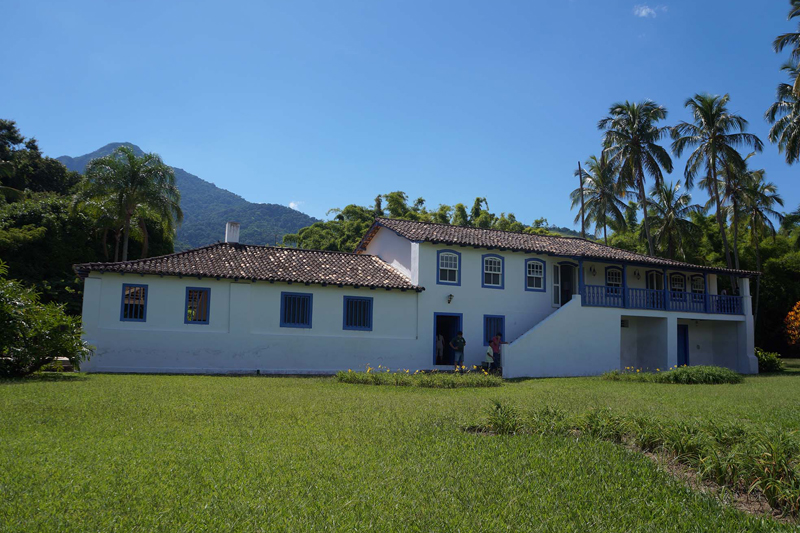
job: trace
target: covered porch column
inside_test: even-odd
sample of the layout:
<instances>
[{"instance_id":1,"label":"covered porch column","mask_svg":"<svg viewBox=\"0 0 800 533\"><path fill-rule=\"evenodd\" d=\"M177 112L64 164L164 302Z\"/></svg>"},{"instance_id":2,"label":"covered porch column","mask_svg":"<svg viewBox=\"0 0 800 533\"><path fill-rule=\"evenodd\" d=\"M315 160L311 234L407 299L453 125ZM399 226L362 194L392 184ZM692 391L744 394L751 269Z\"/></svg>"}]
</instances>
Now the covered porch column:
<instances>
[{"instance_id":1,"label":"covered porch column","mask_svg":"<svg viewBox=\"0 0 800 533\"><path fill-rule=\"evenodd\" d=\"M668 313L666 319L667 358L667 368L671 368L678 364L678 318L676 313Z\"/></svg>"},{"instance_id":2,"label":"covered porch column","mask_svg":"<svg viewBox=\"0 0 800 533\"><path fill-rule=\"evenodd\" d=\"M742 298L742 308L745 320L739 323L737 327L739 353L737 359L737 369L740 373L751 374L758 374L758 362L754 352L754 319L752 309L752 298L750 292L750 282L749 278L744 277L738 279L739 293Z\"/></svg>"}]
</instances>

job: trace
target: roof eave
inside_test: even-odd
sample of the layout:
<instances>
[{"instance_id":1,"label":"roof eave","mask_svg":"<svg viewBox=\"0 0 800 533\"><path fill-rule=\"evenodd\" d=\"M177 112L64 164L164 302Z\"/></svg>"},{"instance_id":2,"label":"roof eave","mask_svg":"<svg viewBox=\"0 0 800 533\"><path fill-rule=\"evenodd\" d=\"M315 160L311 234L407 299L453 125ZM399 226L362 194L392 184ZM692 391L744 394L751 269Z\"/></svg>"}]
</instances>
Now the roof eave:
<instances>
[{"instance_id":1,"label":"roof eave","mask_svg":"<svg viewBox=\"0 0 800 533\"><path fill-rule=\"evenodd\" d=\"M375 290L380 289L421 292L425 290L425 287L411 285L407 286L343 283L332 281L309 281L296 279L278 278L252 278L245 276L218 275L205 273L182 273L155 271L134 272L100 268L96 265L88 264L75 264L73 269L81 280L85 280L91 272L106 273L123 275L129 275L190 278L198 278L221 279L237 281L241 280L255 282L295 284L363 288Z\"/></svg>"}]
</instances>

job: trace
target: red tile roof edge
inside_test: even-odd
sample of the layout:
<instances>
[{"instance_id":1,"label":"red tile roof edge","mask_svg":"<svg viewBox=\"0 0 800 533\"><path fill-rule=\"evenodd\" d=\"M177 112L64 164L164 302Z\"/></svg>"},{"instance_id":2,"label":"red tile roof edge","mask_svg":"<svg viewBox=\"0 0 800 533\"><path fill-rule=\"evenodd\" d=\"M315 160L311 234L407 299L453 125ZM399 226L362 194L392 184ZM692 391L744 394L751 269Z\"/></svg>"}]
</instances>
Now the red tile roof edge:
<instances>
[{"instance_id":1,"label":"red tile roof edge","mask_svg":"<svg viewBox=\"0 0 800 533\"><path fill-rule=\"evenodd\" d=\"M492 245L483 246L457 239L436 239L423 237L416 242L424 242L460 245L491 249L505 249L528 253L537 253L554 256L582 258L591 260L606 261L611 260L623 263L640 263L669 268L693 270L700 270L709 272L748 277L760 276L761 272L693 264L659 257L654 257L606 245L602 243L579 237L573 237L531 234L493 229L479 228L438 223L376 217L373 224L356 247L356 253L364 252L379 228L383 227L390 230L407 239L415 241L395 226L405 224L426 227L439 227L449 229L461 229L473 232L504 236L518 236L560 241L584 243L594 247L599 247L611 252L608 257L584 252L578 252L571 254L561 254L545 251L534 247L526 248L516 247L510 244L506 246ZM618 253L629 254L637 259L631 259L611 256Z\"/></svg>"}]
</instances>

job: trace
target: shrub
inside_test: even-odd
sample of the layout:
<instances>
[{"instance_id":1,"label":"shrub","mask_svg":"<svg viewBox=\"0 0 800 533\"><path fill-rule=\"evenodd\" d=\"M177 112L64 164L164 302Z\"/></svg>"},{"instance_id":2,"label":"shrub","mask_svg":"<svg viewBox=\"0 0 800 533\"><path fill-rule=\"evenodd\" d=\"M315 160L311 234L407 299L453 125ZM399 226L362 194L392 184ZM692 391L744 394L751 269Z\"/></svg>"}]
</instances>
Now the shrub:
<instances>
[{"instance_id":1,"label":"shrub","mask_svg":"<svg viewBox=\"0 0 800 533\"><path fill-rule=\"evenodd\" d=\"M81 338L80 318L66 315L62 306L53 303L42 304L37 293L16 281L6 279L7 269L6 265L0 261L0 377L20 377L34 372L51 363L57 358L67 358L76 369L82 360L88 359L91 349Z\"/></svg>"},{"instance_id":2,"label":"shrub","mask_svg":"<svg viewBox=\"0 0 800 533\"><path fill-rule=\"evenodd\" d=\"M755 354L758 360L758 369L759 373L767 373L782 372L784 369L784 363L780 358L780 354L773 352L767 352L758 348L755 349Z\"/></svg>"},{"instance_id":3,"label":"shrub","mask_svg":"<svg viewBox=\"0 0 800 533\"><path fill-rule=\"evenodd\" d=\"M489 412L487 419L486 428L492 432L501 435L511 435L515 434L523 429L522 419L518 410L513 406L509 404L494 400L493 405Z\"/></svg>"},{"instance_id":4,"label":"shrub","mask_svg":"<svg viewBox=\"0 0 800 533\"><path fill-rule=\"evenodd\" d=\"M355 372L351 370L337 372L335 378L338 382L352 384L377 385L410 386L429 388L442 388L447 389L462 388L495 387L502 385L502 379L498 376L486 372L479 369L449 373L433 371L428 372L422 371L416 371L412 373L408 370L400 370L393 372L381 366L376 369L368 366L366 372Z\"/></svg>"},{"instance_id":5,"label":"shrub","mask_svg":"<svg viewBox=\"0 0 800 533\"><path fill-rule=\"evenodd\" d=\"M702 366L686 366L674 368L666 371L644 372L639 369L614 370L603 374L602 379L614 381L630 381L677 384L737 384L743 381L743 376L729 369L722 367Z\"/></svg>"}]
</instances>

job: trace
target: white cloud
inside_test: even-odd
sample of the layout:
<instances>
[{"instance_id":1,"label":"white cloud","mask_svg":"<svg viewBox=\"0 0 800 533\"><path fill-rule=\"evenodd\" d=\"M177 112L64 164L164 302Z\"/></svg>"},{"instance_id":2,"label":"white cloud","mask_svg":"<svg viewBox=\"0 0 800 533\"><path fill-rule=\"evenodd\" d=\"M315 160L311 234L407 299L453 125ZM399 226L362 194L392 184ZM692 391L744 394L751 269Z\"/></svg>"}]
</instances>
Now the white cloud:
<instances>
[{"instance_id":1,"label":"white cloud","mask_svg":"<svg viewBox=\"0 0 800 533\"><path fill-rule=\"evenodd\" d=\"M292 201L289 203L289 207L292 209L298 209L300 205L301 205L305 202L303 201Z\"/></svg>"},{"instance_id":2,"label":"white cloud","mask_svg":"<svg viewBox=\"0 0 800 533\"><path fill-rule=\"evenodd\" d=\"M652 7L643 3L638 5L634 6L633 13L636 16L642 18L655 18L660 13L667 13L667 6L663 5L659 5Z\"/></svg>"}]
</instances>

